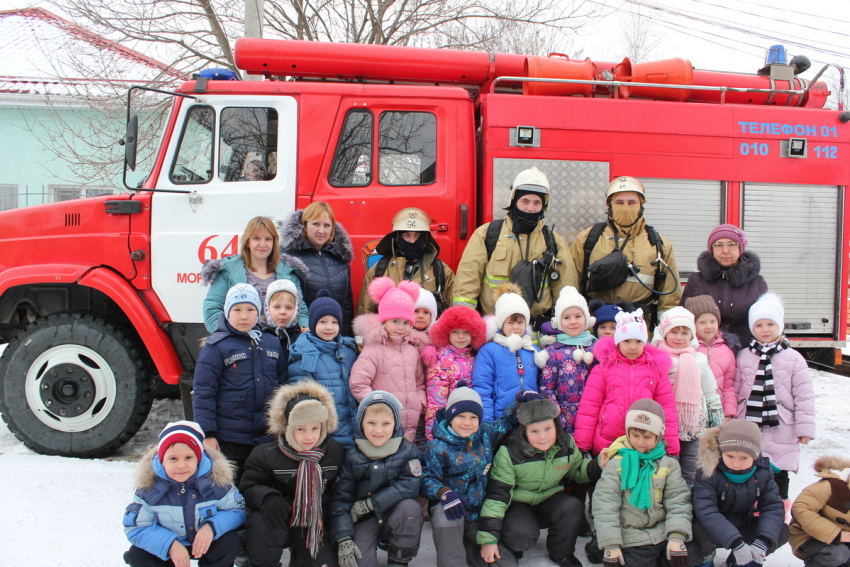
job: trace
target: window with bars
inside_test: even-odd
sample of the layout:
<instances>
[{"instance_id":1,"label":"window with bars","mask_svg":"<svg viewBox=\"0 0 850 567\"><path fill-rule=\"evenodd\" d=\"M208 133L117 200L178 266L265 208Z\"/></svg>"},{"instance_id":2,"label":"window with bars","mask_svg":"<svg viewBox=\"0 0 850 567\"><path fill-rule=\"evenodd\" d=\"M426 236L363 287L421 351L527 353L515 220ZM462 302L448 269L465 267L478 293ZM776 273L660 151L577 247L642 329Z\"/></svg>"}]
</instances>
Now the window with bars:
<instances>
[{"instance_id":1,"label":"window with bars","mask_svg":"<svg viewBox=\"0 0 850 567\"><path fill-rule=\"evenodd\" d=\"M18 186L11 184L0 184L0 210L8 210L18 208L19 205L18 200Z\"/></svg>"}]
</instances>

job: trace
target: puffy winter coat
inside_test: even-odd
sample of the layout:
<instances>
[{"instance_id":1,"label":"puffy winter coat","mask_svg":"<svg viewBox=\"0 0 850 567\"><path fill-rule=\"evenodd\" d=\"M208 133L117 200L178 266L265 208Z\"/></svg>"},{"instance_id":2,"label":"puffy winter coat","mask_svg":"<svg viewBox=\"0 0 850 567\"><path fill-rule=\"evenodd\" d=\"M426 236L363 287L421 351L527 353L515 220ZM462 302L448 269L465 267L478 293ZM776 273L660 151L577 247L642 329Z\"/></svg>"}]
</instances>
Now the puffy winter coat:
<instances>
[{"instance_id":1,"label":"puffy winter coat","mask_svg":"<svg viewBox=\"0 0 850 567\"><path fill-rule=\"evenodd\" d=\"M429 243L428 241L422 258L418 264L409 280L418 283L421 287L430 291L436 295L438 294L436 279L434 275L433 263L437 261L442 262L438 257L439 253L439 246L428 232ZM383 275L389 277L397 284L405 279L405 273L407 261L396 248L394 231L386 235L376 247L376 253L390 256L390 260ZM377 263L367 271L364 278L357 307L356 315L378 312L377 307L369 296L368 289L370 283L376 277ZM451 300L455 274L447 264L443 261L444 283L445 288L439 292L443 296L447 307ZM423 277L423 266L427 266Z\"/></svg>"},{"instance_id":2,"label":"puffy winter coat","mask_svg":"<svg viewBox=\"0 0 850 567\"><path fill-rule=\"evenodd\" d=\"M209 284L210 286L203 303L203 315L206 328L212 333L216 331L218 315L223 313L223 307L228 290L237 283L247 283L247 270L240 254L236 254L223 259L209 260L203 265L201 277L202 284ZM306 265L298 259L283 254L275 272L275 279L288 279L292 281L303 298L302 282L308 271ZM304 327L308 327L309 323L307 304L302 300L299 309L299 324ZM259 298L264 303L264 295ZM262 312L258 315L262 318Z\"/></svg>"},{"instance_id":3,"label":"puffy winter coat","mask_svg":"<svg viewBox=\"0 0 850 567\"><path fill-rule=\"evenodd\" d=\"M636 236L629 239L622 251L629 261L634 263L640 268L639 275L644 283L652 289L654 283L654 278L659 268L652 264L657 258L657 248L650 244L648 234L645 229L646 221L642 217L629 231ZM672 245L666 237L660 234L663 245L663 259L676 278L664 269L667 274L663 291L673 293L661 296L658 301L658 312L662 313L679 304L682 293L678 281L678 269ZM623 284L616 288L589 293L589 297L601 300L607 304L622 301L637 303L649 301L653 294L631 275ZM600 236L591 254L588 266L613 252L615 246L613 230L609 224ZM571 253L575 264L575 268L581 279L587 277L582 272L584 268L584 246L593 227L591 226L576 237L571 246ZM619 230L619 246L623 247L627 234Z\"/></svg>"},{"instance_id":4,"label":"puffy winter coat","mask_svg":"<svg viewBox=\"0 0 850 567\"><path fill-rule=\"evenodd\" d=\"M402 425L409 440L414 440L419 421L424 412L426 400L425 373L418 349L410 336L404 338L399 345L391 342L377 314L368 314L355 317L354 329L356 334L363 337L363 349L353 366L349 385L352 394L359 403L368 394L374 390L382 390L392 393L403 405Z\"/></svg>"},{"instance_id":5,"label":"puffy winter coat","mask_svg":"<svg viewBox=\"0 0 850 567\"><path fill-rule=\"evenodd\" d=\"M539 380L539 393L548 397L552 401L558 405L561 411L559 418L562 426L567 434L574 434L575 424L578 408L587 379L590 373L590 365L584 362L576 362L572 356L577 347L555 342L546 348L549 356L546 366L542 370L542 374ZM594 344L584 349L588 352L593 352Z\"/></svg>"},{"instance_id":6,"label":"puffy winter coat","mask_svg":"<svg viewBox=\"0 0 850 567\"><path fill-rule=\"evenodd\" d=\"M650 398L661 404L665 413L665 436L668 454L679 455L678 421L675 400L667 374L672 362L668 354L650 345L646 345L644 353L634 361L622 355L611 337L605 337L595 344L594 355L599 362L590 372L578 410L574 435L579 449L597 454L625 434L625 420L628 409L637 399Z\"/></svg>"},{"instance_id":7,"label":"puffy winter coat","mask_svg":"<svg viewBox=\"0 0 850 567\"><path fill-rule=\"evenodd\" d=\"M725 269L715 260L711 251L706 250L700 254L697 261L698 271L690 276L681 299L682 306L687 298L707 294L714 298L720 311L723 330L738 335L741 344L746 345L752 337L748 323L748 315L750 307L762 295L768 291L767 283L760 274L760 259L754 252L746 251L741 254L738 262L732 267Z\"/></svg>"},{"instance_id":8,"label":"puffy winter coat","mask_svg":"<svg viewBox=\"0 0 850 567\"><path fill-rule=\"evenodd\" d=\"M813 538L825 544L837 544L843 532L850 532L850 482L843 476L850 467L850 459L833 455L819 457L814 464L815 475L822 479L805 488L793 503L791 510L792 517L789 542L796 556L804 560L809 558L800 552L800 547L809 540Z\"/></svg>"},{"instance_id":9,"label":"puffy winter coat","mask_svg":"<svg viewBox=\"0 0 850 567\"><path fill-rule=\"evenodd\" d=\"M346 336L353 337L354 306L350 265L353 259L353 248L350 238L341 224L337 223L334 228L334 238L319 250L313 247L305 237L302 221L302 210L297 210L290 215L281 230L281 252L302 261L308 269L303 286L306 303L310 305L315 300L319 290L326 289L330 292L332 298L342 306L343 320L340 331Z\"/></svg>"},{"instance_id":10,"label":"puffy winter coat","mask_svg":"<svg viewBox=\"0 0 850 567\"><path fill-rule=\"evenodd\" d=\"M297 386L287 385L277 390L269 405L267 413L269 430L274 439L253 449L245 464L245 471L240 482L240 488L249 509L259 511L265 498L272 495L281 496L291 511L297 484L298 469L301 462L287 457L281 450L278 444L278 437L286 433L288 415L285 410L289 402L302 392L321 401L328 410L329 416L326 426L328 430L335 430L337 423L335 405L326 391L308 382ZM318 447L325 451L319 463L322 471L322 505L327 506L331 498L345 455L345 450L340 443L328 435Z\"/></svg>"},{"instance_id":11,"label":"puffy winter coat","mask_svg":"<svg viewBox=\"0 0 850 567\"><path fill-rule=\"evenodd\" d=\"M494 289L509 280L512 269L526 256L526 235L515 235L512 230L512 221L510 217L505 217L500 235L491 256L487 258L486 239L489 223L480 226L473 233L463 252L453 290L452 305L463 305L474 308L479 307L479 311L485 314L495 313ZM578 279L568 246L561 236L553 232L558 251L557 258L561 261L557 269L560 277L556 280L546 280L541 300L531 306L532 316L548 312L553 307L562 288L569 285L577 287ZM547 249L543 229L545 222L541 220L529 236L530 240L528 258L539 260Z\"/></svg>"},{"instance_id":12,"label":"puffy winter coat","mask_svg":"<svg viewBox=\"0 0 850 567\"><path fill-rule=\"evenodd\" d=\"M123 521L125 534L132 544L165 561L169 560L170 547L175 540L185 546L190 546L203 525L210 524L213 529L215 539L243 525L247 516L244 499L233 483L235 475L230 464L222 454L216 451L204 451L195 474L185 482L177 482L168 477L154 447L145 454L140 461L135 476L136 488L132 503L125 509Z\"/></svg>"},{"instance_id":13,"label":"puffy winter coat","mask_svg":"<svg viewBox=\"0 0 850 567\"><path fill-rule=\"evenodd\" d=\"M472 375L475 355L470 347L460 349L449 345L436 350L437 362L428 368L426 379L427 393L427 404L425 416L426 436L428 440L433 438L432 428L434 424L437 411L441 408L445 408L449 394L453 391L459 381L466 381L468 386L472 388Z\"/></svg>"},{"instance_id":14,"label":"puffy winter coat","mask_svg":"<svg viewBox=\"0 0 850 567\"><path fill-rule=\"evenodd\" d=\"M290 381L313 379L327 388L333 396L336 407L339 423L332 436L347 449L353 446L355 426L354 420L357 409L357 403L349 388L349 380L352 369L358 355L354 339L339 335L332 341L325 341L310 332L301 335L292 348L288 372Z\"/></svg>"},{"instance_id":15,"label":"puffy winter coat","mask_svg":"<svg viewBox=\"0 0 850 567\"><path fill-rule=\"evenodd\" d=\"M421 495L428 499L431 506L439 502L443 492L447 489L455 491L466 499L467 519L472 522L476 521L485 499L490 470L496 451L509 431L516 423L516 403L506 409L504 416L492 422L481 424L478 431L466 439L455 433L445 421L445 409L439 410L436 415L436 423L433 429L434 436L424 447L422 455L423 465L423 475L421 489Z\"/></svg>"},{"instance_id":16,"label":"puffy winter coat","mask_svg":"<svg viewBox=\"0 0 850 567\"><path fill-rule=\"evenodd\" d=\"M345 459L330 506L330 535L332 541L354 536L354 524L351 520L350 512L354 502L368 498L372 501L375 515L380 523L401 500L415 498L419 495L422 473L419 448L410 441L404 438L404 429L396 422L392 439L402 438L398 449L393 453L381 458L371 458L361 450L360 445L355 445L347 451ZM359 443L365 443L371 446L366 439L359 424L356 433ZM365 409L358 412L362 419Z\"/></svg>"},{"instance_id":17,"label":"puffy winter coat","mask_svg":"<svg viewBox=\"0 0 850 567\"><path fill-rule=\"evenodd\" d=\"M200 424L206 435L229 442L256 445L269 439L266 429L265 414L266 405L275 388L287 380L287 360L282 356L280 340L268 331L263 332L259 344L245 333L234 330L220 313L217 331L208 337L199 355L195 368L193 404L195 422Z\"/></svg>"},{"instance_id":18,"label":"puffy winter coat","mask_svg":"<svg viewBox=\"0 0 850 567\"><path fill-rule=\"evenodd\" d=\"M752 477L743 483L732 482L723 474L731 472L722 461L718 440L720 428L716 427L706 431L700 439L698 459L698 468L693 489L694 516L716 541L726 549L731 549L735 541L743 538L740 530L747 528L756 511L759 513L755 535L775 548L778 544L785 520L784 505L768 459L760 456L754 463L755 471Z\"/></svg>"},{"instance_id":19,"label":"puffy winter coat","mask_svg":"<svg viewBox=\"0 0 850 567\"><path fill-rule=\"evenodd\" d=\"M607 464L593 493L592 506L599 548L602 549L607 546L630 547L659 544L679 534L688 542L692 536L692 508L690 491L681 474L680 466L676 460L666 455L653 462L652 487L650 493L652 504L648 509L642 510L630 504L631 491L623 490L621 477L622 457L617 452ZM625 436L618 439L609 450L609 456L624 447L630 447Z\"/></svg>"},{"instance_id":20,"label":"puffy winter coat","mask_svg":"<svg viewBox=\"0 0 850 567\"><path fill-rule=\"evenodd\" d=\"M737 417L737 400L735 396L734 381L736 370L736 351L741 349L737 335L730 333L726 335L719 331L709 346L697 337L699 345L698 352L703 353L707 359L717 384L716 392L720 396L724 415Z\"/></svg>"},{"instance_id":21,"label":"puffy winter coat","mask_svg":"<svg viewBox=\"0 0 850 567\"><path fill-rule=\"evenodd\" d=\"M494 341L485 344L478 352L473 370L473 389L481 396L483 408L482 423L490 422L502 415L507 407L514 401L516 393L521 390L538 390L538 368L546 365L546 353L535 348L534 352L521 348L514 351ZM523 367L521 376L516 355L519 354ZM500 330L497 334L504 340Z\"/></svg>"},{"instance_id":22,"label":"puffy winter coat","mask_svg":"<svg viewBox=\"0 0 850 567\"><path fill-rule=\"evenodd\" d=\"M596 459L584 458L571 437L567 435L558 427L558 440L545 452L533 448L525 439L525 427L518 425L509 433L504 445L497 451L490 474L486 497L479 518L478 544L497 543L501 538L505 513L512 502L522 502L536 507L555 494L561 492L568 483L584 484L599 479L601 471Z\"/></svg>"},{"instance_id":23,"label":"puffy winter coat","mask_svg":"<svg viewBox=\"0 0 850 567\"><path fill-rule=\"evenodd\" d=\"M800 458L800 446L797 441L798 437L815 437L815 405L812 379L807 363L798 351L788 348L774 355L771 362L778 415L780 426L765 426L761 428L764 441L763 455L769 458L772 463L781 469L797 472ZM738 402L738 418L745 419L747 402L752 390L759 361L759 357L747 348L738 353L735 383L735 390Z\"/></svg>"}]
</instances>

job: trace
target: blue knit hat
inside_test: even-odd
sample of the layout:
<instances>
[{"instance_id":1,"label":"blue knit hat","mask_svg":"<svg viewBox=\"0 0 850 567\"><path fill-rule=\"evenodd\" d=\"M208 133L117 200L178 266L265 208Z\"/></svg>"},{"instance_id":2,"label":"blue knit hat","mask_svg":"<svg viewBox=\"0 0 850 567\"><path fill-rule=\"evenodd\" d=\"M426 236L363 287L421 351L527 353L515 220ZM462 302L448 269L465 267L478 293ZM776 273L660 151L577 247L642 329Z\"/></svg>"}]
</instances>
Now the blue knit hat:
<instances>
[{"instance_id":1,"label":"blue knit hat","mask_svg":"<svg viewBox=\"0 0 850 567\"><path fill-rule=\"evenodd\" d=\"M258 292L252 285L245 283L238 283L229 289L226 296L224 307L225 318L229 318L230 311L235 305L247 303L252 305L257 309L258 319L260 314L263 313L263 306Z\"/></svg>"},{"instance_id":2,"label":"blue knit hat","mask_svg":"<svg viewBox=\"0 0 850 567\"><path fill-rule=\"evenodd\" d=\"M445 416L446 423L450 424L453 418L463 413L468 412L475 414L479 419L480 422L483 418L483 408L480 395L474 390L468 387L466 382L461 380L449 396L447 402Z\"/></svg>"},{"instance_id":3,"label":"blue knit hat","mask_svg":"<svg viewBox=\"0 0 850 567\"><path fill-rule=\"evenodd\" d=\"M617 302L613 304L605 304L600 300L591 300L589 304L591 315L595 316L596 320L593 330L593 334L598 337L598 329L601 324L607 322L615 322L616 314L622 311L631 312L635 310L633 305L627 302Z\"/></svg>"},{"instance_id":4,"label":"blue knit hat","mask_svg":"<svg viewBox=\"0 0 850 567\"><path fill-rule=\"evenodd\" d=\"M316 299L310 305L308 309L309 317L309 328L311 332L315 333L316 324L322 318L329 315L336 318L341 328L343 321L343 316L342 309L339 303L331 297L330 293L327 289L323 289L318 292Z\"/></svg>"}]
</instances>

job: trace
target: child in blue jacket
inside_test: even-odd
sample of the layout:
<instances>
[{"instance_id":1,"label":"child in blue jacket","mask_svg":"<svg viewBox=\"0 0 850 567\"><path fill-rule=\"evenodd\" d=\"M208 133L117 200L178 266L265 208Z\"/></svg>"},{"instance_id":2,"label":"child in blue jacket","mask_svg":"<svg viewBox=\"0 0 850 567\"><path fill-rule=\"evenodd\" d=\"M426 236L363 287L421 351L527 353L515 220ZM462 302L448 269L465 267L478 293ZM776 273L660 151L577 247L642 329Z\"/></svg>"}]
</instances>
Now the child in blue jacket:
<instances>
[{"instance_id":1,"label":"child in blue jacket","mask_svg":"<svg viewBox=\"0 0 850 567\"><path fill-rule=\"evenodd\" d=\"M276 336L262 329L258 323L263 307L256 289L248 284L236 284L227 293L224 314L219 315L217 331L207 338L198 358L195 371L193 404L194 418L206 433L205 447L221 452L236 465L236 483L238 484L244 470L244 464L254 447L271 439L266 430L265 409L274 389L286 381L288 360L282 355L280 342Z\"/></svg>"},{"instance_id":2,"label":"child in blue jacket","mask_svg":"<svg viewBox=\"0 0 850 567\"><path fill-rule=\"evenodd\" d=\"M488 337L493 342L488 342L479 350L473 369L473 389L480 395L483 406L482 422L487 423L496 420L512 402L517 393L526 390L538 391L538 369L546 366L549 353L540 350L533 344L529 326L531 319L529 307L523 298L520 288L514 283L508 282L499 286L495 292L495 318L484 318L488 325ZM491 328L494 320L496 329Z\"/></svg>"},{"instance_id":3,"label":"child in blue jacket","mask_svg":"<svg viewBox=\"0 0 850 567\"><path fill-rule=\"evenodd\" d=\"M319 290L316 298L309 308L309 332L301 334L292 348L288 372L290 381L295 381L311 378L329 390L333 396L339 422L336 429L331 436L347 449L353 447L355 430L354 421L358 406L350 391L348 383L351 369L359 354L354 339L339 334L344 325L342 308L339 303L332 298L328 290Z\"/></svg>"},{"instance_id":4,"label":"child in blue jacket","mask_svg":"<svg viewBox=\"0 0 850 567\"><path fill-rule=\"evenodd\" d=\"M245 522L246 513L244 500L235 486L232 467L220 452L203 450L204 432L195 422L179 421L168 424L160 434L158 446L143 456L136 471L136 490L132 502L125 510L123 522L124 530L132 546L124 555L125 562L132 567L172 564L176 566L188 566L190 558L198 559L200 567L228 567L232 565L239 549L240 539L235 530Z\"/></svg>"}]
</instances>

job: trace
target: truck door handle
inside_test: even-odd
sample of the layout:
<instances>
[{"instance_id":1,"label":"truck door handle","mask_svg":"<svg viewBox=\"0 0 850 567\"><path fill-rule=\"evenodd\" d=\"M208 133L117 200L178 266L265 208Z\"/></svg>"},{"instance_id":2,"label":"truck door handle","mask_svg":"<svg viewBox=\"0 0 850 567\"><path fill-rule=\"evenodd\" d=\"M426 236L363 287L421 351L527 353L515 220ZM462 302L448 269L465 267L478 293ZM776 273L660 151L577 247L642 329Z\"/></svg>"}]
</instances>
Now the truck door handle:
<instances>
[{"instance_id":1,"label":"truck door handle","mask_svg":"<svg viewBox=\"0 0 850 567\"><path fill-rule=\"evenodd\" d=\"M461 216L460 239L464 241L467 237L468 229L468 208L466 204L460 204Z\"/></svg>"},{"instance_id":2,"label":"truck door handle","mask_svg":"<svg viewBox=\"0 0 850 567\"><path fill-rule=\"evenodd\" d=\"M432 223L429 228L432 232L436 231L437 232L447 232L449 227L450 226L446 223Z\"/></svg>"}]
</instances>

